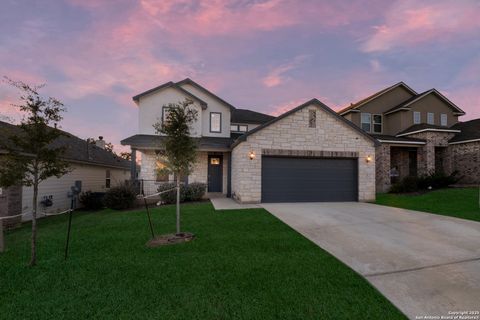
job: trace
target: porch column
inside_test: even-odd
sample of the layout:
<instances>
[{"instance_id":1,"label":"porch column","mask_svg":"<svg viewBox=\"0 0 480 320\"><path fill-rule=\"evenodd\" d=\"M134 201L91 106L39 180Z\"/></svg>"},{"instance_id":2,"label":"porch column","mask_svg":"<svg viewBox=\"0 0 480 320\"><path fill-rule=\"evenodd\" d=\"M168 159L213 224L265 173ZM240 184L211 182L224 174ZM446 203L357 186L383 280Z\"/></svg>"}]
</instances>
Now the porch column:
<instances>
[{"instance_id":1,"label":"porch column","mask_svg":"<svg viewBox=\"0 0 480 320\"><path fill-rule=\"evenodd\" d=\"M134 181L137 179L137 175L136 160L136 155L137 149L133 148L131 148L131 180Z\"/></svg>"},{"instance_id":2,"label":"porch column","mask_svg":"<svg viewBox=\"0 0 480 320\"><path fill-rule=\"evenodd\" d=\"M387 192L390 188L391 184L390 171L391 163L390 165L391 159L391 146L383 144L376 148L376 192Z\"/></svg>"},{"instance_id":3,"label":"porch column","mask_svg":"<svg viewBox=\"0 0 480 320\"><path fill-rule=\"evenodd\" d=\"M426 175L435 172L435 146L432 144L427 142L427 144L422 147L418 149L417 159L418 175Z\"/></svg>"},{"instance_id":4,"label":"porch column","mask_svg":"<svg viewBox=\"0 0 480 320\"><path fill-rule=\"evenodd\" d=\"M232 165L231 161L232 157L231 158L231 153L225 153L228 162L227 164L228 168L227 173L227 195L226 195L229 199L231 196L231 179Z\"/></svg>"}]
</instances>

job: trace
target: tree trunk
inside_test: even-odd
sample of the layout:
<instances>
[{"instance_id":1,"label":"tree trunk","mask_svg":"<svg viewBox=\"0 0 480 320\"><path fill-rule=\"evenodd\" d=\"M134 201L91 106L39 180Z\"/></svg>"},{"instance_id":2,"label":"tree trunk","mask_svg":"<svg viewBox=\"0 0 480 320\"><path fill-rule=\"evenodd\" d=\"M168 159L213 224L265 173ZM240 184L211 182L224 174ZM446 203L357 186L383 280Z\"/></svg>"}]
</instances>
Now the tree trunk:
<instances>
[{"instance_id":1,"label":"tree trunk","mask_svg":"<svg viewBox=\"0 0 480 320\"><path fill-rule=\"evenodd\" d=\"M33 198L32 209L33 207L32 214L32 225L31 246L31 255L30 266L35 266L36 264L36 252L37 230L37 220L36 222L37 214L37 209L38 187L38 180L36 176L35 177L33 188Z\"/></svg>"},{"instance_id":2,"label":"tree trunk","mask_svg":"<svg viewBox=\"0 0 480 320\"><path fill-rule=\"evenodd\" d=\"M176 181L177 188L176 209L176 233L179 234L180 234L180 174L177 174Z\"/></svg>"}]
</instances>

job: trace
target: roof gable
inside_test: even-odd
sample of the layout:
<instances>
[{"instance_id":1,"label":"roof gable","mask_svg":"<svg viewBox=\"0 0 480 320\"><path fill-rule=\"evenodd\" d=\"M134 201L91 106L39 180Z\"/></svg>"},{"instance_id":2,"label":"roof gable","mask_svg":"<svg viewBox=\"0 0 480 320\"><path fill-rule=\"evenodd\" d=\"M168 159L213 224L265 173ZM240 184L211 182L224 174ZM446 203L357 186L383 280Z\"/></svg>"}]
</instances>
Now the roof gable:
<instances>
[{"instance_id":1,"label":"roof gable","mask_svg":"<svg viewBox=\"0 0 480 320\"><path fill-rule=\"evenodd\" d=\"M433 88L422 93L418 94L410 99L409 99L397 106L387 111L385 114L390 114L398 111L405 110L410 110L411 105L419 101L432 94L437 96L441 100L446 103L449 107L453 109L455 115L465 115L465 112L443 95L440 92Z\"/></svg>"},{"instance_id":2,"label":"roof gable","mask_svg":"<svg viewBox=\"0 0 480 320\"><path fill-rule=\"evenodd\" d=\"M392 91L400 87L404 88L407 91L414 95L417 95L417 92L403 82L399 82L389 87L381 90L355 103L353 103L349 106L337 112L341 115L344 115L350 112L355 112L364 105L382 96L387 93Z\"/></svg>"},{"instance_id":3,"label":"roof gable","mask_svg":"<svg viewBox=\"0 0 480 320\"><path fill-rule=\"evenodd\" d=\"M206 94L210 96L214 99L227 106L232 109L235 109L235 107L229 103L218 96L199 84L189 78L180 81L175 84L181 87L187 84L192 86Z\"/></svg>"},{"instance_id":4,"label":"roof gable","mask_svg":"<svg viewBox=\"0 0 480 320\"><path fill-rule=\"evenodd\" d=\"M132 98L137 104L141 98L148 95L155 93L168 88L172 88L186 95L194 100L198 101L203 109L207 109L207 103L201 99L190 92L184 89L176 83L170 81L154 88L148 90L133 97Z\"/></svg>"},{"instance_id":5,"label":"roof gable","mask_svg":"<svg viewBox=\"0 0 480 320\"><path fill-rule=\"evenodd\" d=\"M376 145L378 145L378 141L367 133L358 127L350 121L344 118L338 114L330 108L317 99L315 98L299 106L286 112L262 125L255 128L241 136L232 144L232 148L233 148L242 142L246 141L247 137L273 124L282 119L287 117L292 114L306 107L313 105L317 106L343 123L359 133L369 140L370 140Z\"/></svg>"}]
</instances>

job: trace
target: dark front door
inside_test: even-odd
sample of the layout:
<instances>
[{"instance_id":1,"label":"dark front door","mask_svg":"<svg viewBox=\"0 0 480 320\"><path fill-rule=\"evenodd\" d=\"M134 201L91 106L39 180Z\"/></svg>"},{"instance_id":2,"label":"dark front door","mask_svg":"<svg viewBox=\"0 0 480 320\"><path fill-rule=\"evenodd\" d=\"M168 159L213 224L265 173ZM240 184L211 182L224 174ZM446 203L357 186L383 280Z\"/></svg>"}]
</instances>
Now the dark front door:
<instances>
[{"instance_id":1,"label":"dark front door","mask_svg":"<svg viewBox=\"0 0 480 320\"><path fill-rule=\"evenodd\" d=\"M262 156L262 202L323 202L358 201L358 159L306 158L280 157L274 157Z\"/></svg>"},{"instance_id":2,"label":"dark front door","mask_svg":"<svg viewBox=\"0 0 480 320\"><path fill-rule=\"evenodd\" d=\"M223 155L208 155L208 192L222 192L222 187L223 167Z\"/></svg>"}]
</instances>

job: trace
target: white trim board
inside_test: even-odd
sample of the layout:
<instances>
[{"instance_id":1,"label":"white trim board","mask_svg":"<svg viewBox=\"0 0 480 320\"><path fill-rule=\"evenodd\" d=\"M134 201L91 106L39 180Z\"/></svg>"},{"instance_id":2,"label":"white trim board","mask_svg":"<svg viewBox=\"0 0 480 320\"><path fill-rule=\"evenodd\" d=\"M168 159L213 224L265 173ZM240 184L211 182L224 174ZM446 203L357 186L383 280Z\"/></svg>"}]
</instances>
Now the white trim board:
<instances>
[{"instance_id":1,"label":"white trim board","mask_svg":"<svg viewBox=\"0 0 480 320\"><path fill-rule=\"evenodd\" d=\"M460 130L448 129L440 129L430 128L428 129L423 129L405 133L396 135L396 137L400 137L404 136L418 133L431 131L436 132L445 132L454 133L458 133L462 132Z\"/></svg>"}]
</instances>

